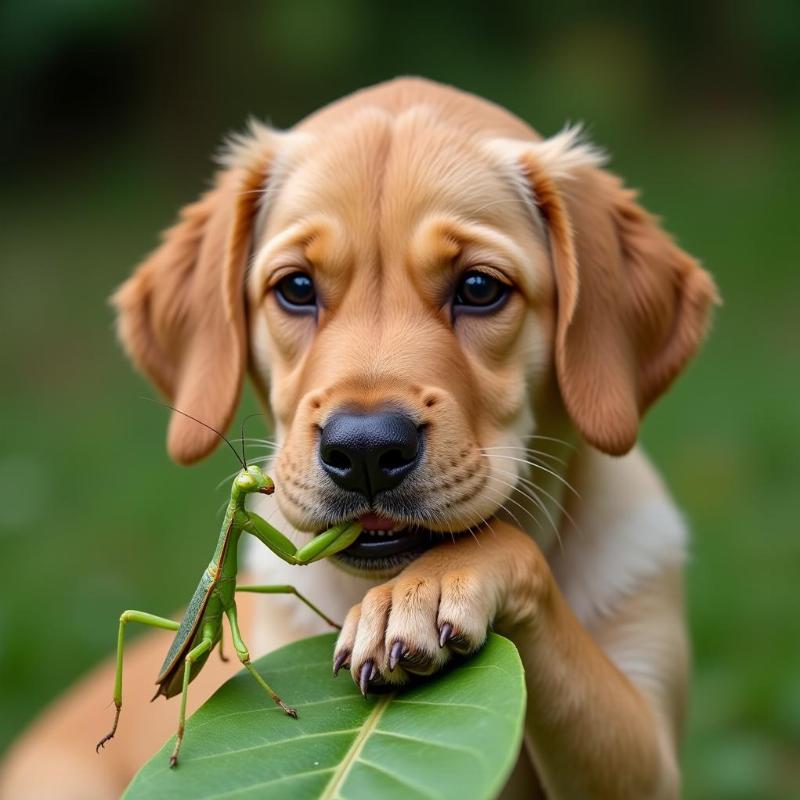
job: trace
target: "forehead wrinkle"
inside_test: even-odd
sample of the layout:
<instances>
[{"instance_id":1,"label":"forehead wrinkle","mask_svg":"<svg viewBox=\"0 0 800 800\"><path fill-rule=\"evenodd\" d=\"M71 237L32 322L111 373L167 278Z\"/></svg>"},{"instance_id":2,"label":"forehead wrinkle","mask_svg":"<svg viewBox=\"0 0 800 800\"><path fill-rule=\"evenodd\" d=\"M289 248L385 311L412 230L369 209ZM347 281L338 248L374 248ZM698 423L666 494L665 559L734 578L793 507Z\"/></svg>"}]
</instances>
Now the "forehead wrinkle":
<instances>
[{"instance_id":1,"label":"forehead wrinkle","mask_svg":"<svg viewBox=\"0 0 800 800\"><path fill-rule=\"evenodd\" d=\"M525 269L534 255L519 245L513 236L488 225L444 215L433 215L420 221L410 238L409 251L409 262L422 273L439 272L445 261L451 261L470 247L487 252L486 266L507 267L512 269L513 277L522 284L526 291L533 297L537 296L543 288L535 270ZM499 256L504 263L493 261Z\"/></svg>"},{"instance_id":2,"label":"forehead wrinkle","mask_svg":"<svg viewBox=\"0 0 800 800\"><path fill-rule=\"evenodd\" d=\"M278 259L281 255L301 252L313 263L314 259L309 257L309 251L313 256L315 243L319 249L326 245L333 254L333 259L341 261L347 257L342 254L343 240L336 220L320 215L298 220L282 231L266 241L257 251L252 260L248 278L252 280L257 280L270 263Z\"/></svg>"},{"instance_id":3,"label":"forehead wrinkle","mask_svg":"<svg viewBox=\"0 0 800 800\"><path fill-rule=\"evenodd\" d=\"M289 216L301 216L310 208L318 208L338 217L348 229L375 232L383 172L391 131L390 117L386 113L370 109L366 109L346 122L333 127L324 138L317 139L315 145L286 181L283 195L276 200L276 205L285 208Z\"/></svg>"},{"instance_id":4,"label":"forehead wrinkle","mask_svg":"<svg viewBox=\"0 0 800 800\"><path fill-rule=\"evenodd\" d=\"M511 234L522 229L531 230L530 217L523 201L492 153L486 151L481 140L443 123L429 108L416 107L397 118L392 147L386 166L381 214L381 241L386 252L404 252L408 258L409 243L416 235L421 224L431 216L451 217L464 225L481 226L487 240L502 238L491 243L511 255L511 259L521 268L531 260L515 246L510 236L502 236L501 231ZM470 235L463 235L466 241L477 237ZM449 247L444 242L441 247L446 251Z\"/></svg>"},{"instance_id":5,"label":"forehead wrinkle","mask_svg":"<svg viewBox=\"0 0 800 800\"><path fill-rule=\"evenodd\" d=\"M479 140L465 135L464 131L442 122L433 109L421 106L411 109L398 117L394 125L393 148L386 166L388 193L394 204L384 209L394 216L412 216L415 211L445 204L465 216L478 216L483 206L489 208L497 200L518 202L519 198L504 178L492 154L486 151Z\"/></svg>"},{"instance_id":6,"label":"forehead wrinkle","mask_svg":"<svg viewBox=\"0 0 800 800\"><path fill-rule=\"evenodd\" d=\"M383 200L384 175L392 142L392 118L387 112L369 107L327 131L325 137L315 137L314 146L285 182L282 196L276 199L273 220L289 221L304 214L310 208L320 211L326 218L334 220L340 235L335 247L340 252L338 262L346 259L345 270L341 269L342 264L327 271L332 280L351 273L353 279L346 294L368 295L368 304L374 309L381 301L382 252L380 245L380 210ZM324 268L327 253L319 242L319 265Z\"/></svg>"},{"instance_id":7,"label":"forehead wrinkle","mask_svg":"<svg viewBox=\"0 0 800 800\"><path fill-rule=\"evenodd\" d=\"M308 221L299 221L274 237L266 240L255 252L250 262L246 277L246 285L252 288L261 283L268 264L281 253L296 248L303 238L303 230Z\"/></svg>"},{"instance_id":8,"label":"forehead wrinkle","mask_svg":"<svg viewBox=\"0 0 800 800\"><path fill-rule=\"evenodd\" d=\"M466 245L476 245L498 251L516 265L522 265L526 259L525 251L509 236L489 225L447 216L447 217L438 216L422 220L416 230L412 241L419 246L421 240L430 236L451 243L450 248L462 249Z\"/></svg>"},{"instance_id":9,"label":"forehead wrinkle","mask_svg":"<svg viewBox=\"0 0 800 800\"><path fill-rule=\"evenodd\" d=\"M374 220L376 245L372 275L373 279L369 281L374 291L374 313L379 321L382 316L384 294L383 290L386 259L386 254L383 248L384 237L383 232L385 193L387 166L390 162L395 138L395 126L389 123L385 130L385 134L380 141L376 156L378 160L377 167L374 173L375 201L374 205L375 213Z\"/></svg>"}]
</instances>

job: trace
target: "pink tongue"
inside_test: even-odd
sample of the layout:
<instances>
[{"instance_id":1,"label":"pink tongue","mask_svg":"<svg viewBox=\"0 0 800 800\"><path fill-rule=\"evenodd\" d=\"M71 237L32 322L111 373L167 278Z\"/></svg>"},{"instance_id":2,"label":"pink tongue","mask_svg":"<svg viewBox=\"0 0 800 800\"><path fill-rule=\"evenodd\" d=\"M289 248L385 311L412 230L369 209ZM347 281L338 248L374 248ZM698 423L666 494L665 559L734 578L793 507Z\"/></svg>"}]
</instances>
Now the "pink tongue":
<instances>
[{"instance_id":1,"label":"pink tongue","mask_svg":"<svg viewBox=\"0 0 800 800\"><path fill-rule=\"evenodd\" d=\"M365 530L376 530L385 531L390 530L395 526L395 522L390 518L383 517L373 514L365 514L358 520L362 525Z\"/></svg>"}]
</instances>

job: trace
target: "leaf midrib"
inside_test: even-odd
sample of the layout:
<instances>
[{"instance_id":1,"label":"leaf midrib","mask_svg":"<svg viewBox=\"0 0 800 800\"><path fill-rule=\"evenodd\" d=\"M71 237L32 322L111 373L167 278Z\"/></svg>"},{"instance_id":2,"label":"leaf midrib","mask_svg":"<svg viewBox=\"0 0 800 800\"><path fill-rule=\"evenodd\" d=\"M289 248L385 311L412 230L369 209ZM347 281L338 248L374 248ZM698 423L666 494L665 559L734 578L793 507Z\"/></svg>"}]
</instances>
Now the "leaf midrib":
<instances>
[{"instance_id":1,"label":"leaf midrib","mask_svg":"<svg viewBox=\"0 0 800 800\"><path fill-rule=\"evenodd\" d=\"M355 738L351 746L332 776L323 793L319 796L319 800L333 800L336 796L347 778L353 766L357 761L369 736L374 730L394 696L393 693L379 697L357 736Z\"/></svg>"}]
</instances>

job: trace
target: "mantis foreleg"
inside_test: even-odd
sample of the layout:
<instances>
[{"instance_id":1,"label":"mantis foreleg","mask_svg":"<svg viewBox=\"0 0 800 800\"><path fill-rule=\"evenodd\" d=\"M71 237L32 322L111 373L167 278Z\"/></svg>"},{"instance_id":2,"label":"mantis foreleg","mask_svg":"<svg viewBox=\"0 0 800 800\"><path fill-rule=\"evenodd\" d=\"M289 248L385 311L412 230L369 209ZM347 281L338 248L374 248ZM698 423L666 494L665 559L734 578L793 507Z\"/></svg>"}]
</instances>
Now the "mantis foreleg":
<instances>
[{"instance_id":1,"label":"mantis foreleg","mask_svg":"<svg viewBox=\"0 0 800 800\"><path fill-rule=\"evenodd\" d=\"M283 560L291 564L296 564L295 554L298 548L285 536L273 526L257 514L251 511L241 512L237 520L241 528L257 538Z\"/></svg>"},{"instance_id":2,"label":"mantis foreleg","mask_svg":"<svg viewBox=\"0 0 800 800\"><path fill-rule=\"evenodd\" d=\"M328 557L350 546L358 537L362 529L361 523L342 523L329 529L318 535L298 550L295 556L296 564L308 564Z\"/></svg>"},{"instance_id":3,"label":"mantis foreleg","mask_svg":"<svg viewBox=\"0 0 800 800\"><path fill-rule=\"evenodd\" d=\"M194 662L214 645L214 639L207 634L204 639L187 654L185 658L180 710L179 715L179 721L175 745L170 760L170 767L174 767L177 765L179 752L184 734L185 726L186 707L188 694L188 688L191 677L192 666Z\"/></svg>"},{"instance_id":4,"label":"mantis foreleg","mask_svg":"<svg viewBox=\"0 0 800 800\"><path fill-rule=\"evenodd\" d=\"M251 664L249 651L242 639L238 623L236 606L234 604L225 609L229 622L235 650L239 659L243 665L277 705L288 715L296 719L297 715L296 710L286 705L280 697L264 679Z\"/></svg>"},{"instance_id":5,"label":"mantis foreleg","mask_svg":"<svg viewBox=\"0 0 800 800\"><path fill-rule=\"evenodd\" d=\"M293 594L311 610L331 626L340 630L341 626L330 618L293 586L289 585L241 585L236 587L237 592L259 593L266 594Z\"/></svg>"},{"instance_id":6,"label":"mantis foreleg","mask_svg":"<svg viewBox=\"0 0 800 800\"><path fill-rule=\"evenodd\" d=\"M257 538L287 563L295 565L305 565L328 557L351 545L361 532L362 526L358 523L349 522L341 523L321 533L299 549L284 535L255 512L246 511L238 521L243 529Z\"/></svg>"},{"instance_id":7,"label":"mantis foreleg","mask_svg":"<svg viewBox=\"0 0 800 800\"><path fill-rule=\"evenodd\" d=\"M102 738L96 745L96 752L116 734L122 706L122 690L123 658L125 630L127 622L134 622L173 631L177 631L179 627L179 622L144 612L133 610L126 610L120 617L118 631L116 668L114 690L114 702L116 709L112 730Z\"/></svg>"}]
</instances>

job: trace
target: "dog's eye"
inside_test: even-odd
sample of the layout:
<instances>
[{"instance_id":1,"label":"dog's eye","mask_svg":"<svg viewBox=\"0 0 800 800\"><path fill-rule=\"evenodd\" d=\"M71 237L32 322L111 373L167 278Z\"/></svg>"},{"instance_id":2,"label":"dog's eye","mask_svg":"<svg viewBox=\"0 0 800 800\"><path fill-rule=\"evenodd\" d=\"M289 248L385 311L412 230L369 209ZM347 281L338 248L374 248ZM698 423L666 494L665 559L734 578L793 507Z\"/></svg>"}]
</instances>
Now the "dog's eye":
<instances>
[{"instance_id":1,"label":"dog's eye","mask_svg":"<svg viewBox=\"0 0 800 800\"><path fill-rule=\"evenodd\" d=\"M478 271L469 271L463 275L457 288L454 300L455 308L482 310L492 310L498 307L506 298L511 290L507 284L492 276Z\"/></svg>"},{"instance_id":2,"label":"dog's eye","mask_svg":"<svg viewBox=\"0 0 800 800\"><path fill-rule=\"evenodd\" d=\"M290 310L297 309L306 309L313 308L317 302L316 293L313 281L310 276L303 272L298 271L290 274L281 279L275 286L276 295L282 305Z\"/></svg>"}]
</instances>

